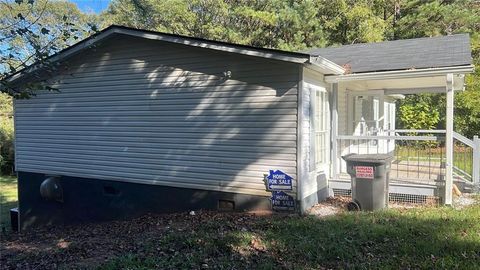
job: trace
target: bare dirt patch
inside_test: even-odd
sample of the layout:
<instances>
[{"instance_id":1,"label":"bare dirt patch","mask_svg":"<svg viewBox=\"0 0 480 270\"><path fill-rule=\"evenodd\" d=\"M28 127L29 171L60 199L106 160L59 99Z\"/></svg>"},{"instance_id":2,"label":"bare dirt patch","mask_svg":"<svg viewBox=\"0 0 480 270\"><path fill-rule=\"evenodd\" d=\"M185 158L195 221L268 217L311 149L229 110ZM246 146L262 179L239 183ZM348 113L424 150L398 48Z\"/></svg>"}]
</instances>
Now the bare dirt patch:
<instances>
[{"instance_id":1,"label":"bare dirt patch","mask_svg":"<svg viewBox=\"0 0 480 270\"><path fill-rule=\"evenodd\" d=\"M317 217L322 218L335 215L346 211L348 202L352 200L348 197L330 197L325 201L320 203L312 207L308 212L309 215L312 215Z\"/></svg>"}]
</instances>

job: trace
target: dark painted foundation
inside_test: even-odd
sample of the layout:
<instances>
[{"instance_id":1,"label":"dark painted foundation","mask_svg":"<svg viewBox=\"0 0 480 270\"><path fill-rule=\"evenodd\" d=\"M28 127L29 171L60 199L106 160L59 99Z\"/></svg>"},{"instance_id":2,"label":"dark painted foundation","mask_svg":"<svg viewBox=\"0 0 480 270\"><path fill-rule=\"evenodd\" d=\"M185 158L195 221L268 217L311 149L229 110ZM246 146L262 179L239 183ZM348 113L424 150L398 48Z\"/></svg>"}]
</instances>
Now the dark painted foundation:
<instances>
[{"instance_id":1,"label":"dark painted foundation","mask_svg":"<svg viewBox=\"0 0 480 270\"><path fill-rule=\"evenodd\" d=\"M215 210L222 208L239 211L248 210L271 210L271 205L268 197L221 192L140 184L117 181L111 181L72 177L60 177L60 183L63 189L63 202L49 201L42 198L39 191L41 183L48 177L44 174L19 172L18 177L20 229L22 230L34 227L50 225L61 225L77 223L114 220L134 218L149 213L167 213L202 209Z\"/></svg>"}]
</instances>

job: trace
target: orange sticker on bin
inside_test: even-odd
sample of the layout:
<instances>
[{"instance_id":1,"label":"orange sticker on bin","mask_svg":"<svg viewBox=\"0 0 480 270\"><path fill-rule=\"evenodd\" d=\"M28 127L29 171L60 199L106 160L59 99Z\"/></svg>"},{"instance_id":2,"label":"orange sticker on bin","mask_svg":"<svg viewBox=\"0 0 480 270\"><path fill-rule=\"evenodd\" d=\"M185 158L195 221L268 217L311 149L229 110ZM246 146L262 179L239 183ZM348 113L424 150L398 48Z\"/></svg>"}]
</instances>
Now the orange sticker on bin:
<instances>
[{"instance_id":1,"label":"orange sticker on bin","mask_svg":"<svg viewBox=\"0 0 480 270\"><path fill-rule=\"evenodd\" d=\"M374 168L369 166L356 166L355 169L355 174L356 178L370 179L374 179Z\"/></svg>"}]
</instances>

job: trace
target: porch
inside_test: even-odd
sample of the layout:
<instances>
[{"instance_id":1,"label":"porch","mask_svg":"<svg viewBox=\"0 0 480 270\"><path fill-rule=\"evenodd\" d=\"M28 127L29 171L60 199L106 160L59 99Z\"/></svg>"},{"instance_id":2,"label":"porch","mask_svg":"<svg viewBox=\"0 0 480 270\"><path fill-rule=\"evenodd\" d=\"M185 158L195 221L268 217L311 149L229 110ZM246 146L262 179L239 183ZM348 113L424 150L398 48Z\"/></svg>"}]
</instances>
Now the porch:
<instances>
[{"instance_id":1,"label":"porch","mask_svg":"<svg viewBox=\"0 0 480 270\"><path fill-rule=\"evenodd\" d=\"M346 172L346 165L342 157L349 154L391 154L393 158L390 174L390 199L394 201L452 204L452 188L457 187L463 192L472 192L480 184L480 140L477 136L469 139L453 131L454 93L464 89L464 75L468 70L437 69L426 72L416 70L396 72L383 72L368 74L356 74L326 77L327 82L332 83L331 106L332 129L331 134L331 174L329 185L336 195L350 195L350 177ZM404 130L396 129L395 101L409 94L419 94L422 93L440 93L446 95L446 130Z\"/></svg>"}]
</instances>

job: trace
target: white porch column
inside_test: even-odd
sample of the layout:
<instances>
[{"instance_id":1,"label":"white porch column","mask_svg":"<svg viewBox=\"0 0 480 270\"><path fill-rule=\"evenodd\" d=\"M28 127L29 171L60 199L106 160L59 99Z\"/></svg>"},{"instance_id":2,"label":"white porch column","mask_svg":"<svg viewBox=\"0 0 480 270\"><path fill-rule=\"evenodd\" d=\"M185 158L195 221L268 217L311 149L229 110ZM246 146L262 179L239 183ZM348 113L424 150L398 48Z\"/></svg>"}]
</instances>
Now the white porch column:
<instances>
[{"instance_id":1,"label":"white porch column","mask_svg":"<svg viewBox=\"0 0 480 270\"><path fill-rule=\"evenodd\" d=\"M331 122L332 120L331 131L331 164L332 164L331 178L336 178L338 170L338 147L337 143L338 131L338 83L333 83L331 86L332 92L332 96L331 103L332 107L331 114Z\"/></svg>"},{"instance_id":2,"label":"white porch column","mask_svg":"<svg viewBox=\"0 0 480 270\"><path fill-rule=\"evenodd\" d=\"M451 205L452 203L453 174L453 126L454 104L453 74L447 74L446 79L446 88L447 92L446 103L446 139L445 143L446 147L446 171L445 184L444 205Z\"/></svg>"}]
</instances>

